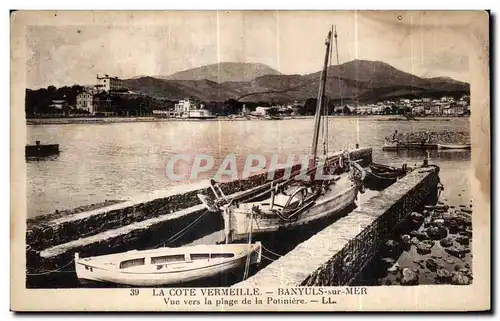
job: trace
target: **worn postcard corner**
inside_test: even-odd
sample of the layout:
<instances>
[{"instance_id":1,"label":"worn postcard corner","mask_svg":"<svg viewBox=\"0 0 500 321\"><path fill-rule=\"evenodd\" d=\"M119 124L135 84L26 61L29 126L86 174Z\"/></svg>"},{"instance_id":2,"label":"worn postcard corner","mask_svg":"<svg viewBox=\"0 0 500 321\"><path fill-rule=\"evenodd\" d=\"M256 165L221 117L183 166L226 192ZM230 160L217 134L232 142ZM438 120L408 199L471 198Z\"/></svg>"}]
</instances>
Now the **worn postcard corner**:
<instances>
[{"instance_id":1,"label":"worn postcard corner","mask_svg":"<svg viewBox=\"0 0 500 321\"><path fill-rule=\"evenodd\" d=\"M17 11L11 13L11 310L18 311L480 311L490 310L490 184L489 13L481 11L356 11Z\"/></svg>"}]
</instances>

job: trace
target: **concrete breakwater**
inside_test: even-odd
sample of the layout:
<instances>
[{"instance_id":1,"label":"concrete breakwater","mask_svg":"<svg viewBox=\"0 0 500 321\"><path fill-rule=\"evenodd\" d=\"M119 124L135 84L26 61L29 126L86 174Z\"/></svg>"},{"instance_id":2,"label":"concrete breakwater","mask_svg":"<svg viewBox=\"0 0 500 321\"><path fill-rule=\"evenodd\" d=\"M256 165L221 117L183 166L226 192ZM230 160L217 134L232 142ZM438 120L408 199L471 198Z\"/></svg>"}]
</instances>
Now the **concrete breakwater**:
<instances>
[{"instance_id":1,"label":"concrete breakwater","mask_svg":"<svg viewBox=\"0 0 500 321\"><path fill-rule=\"evenodd\" d=\"M33 277L37 279L40 270L49 270L62 268L66 264L71 261L75 252L79 252L83 255L98 255L152 247L173 236L187 226L197 221L196 229L184 234L182 242L173 239L172 245L181 245L219 230L222 226L221 216L217 213L206 212L196 195L208 192L208 182L201 182L158 192L101 208L59 217L40 218L28 221L27 238L27 266ZM236 197L247 191L258 193L267 181L268 172L252 176L248 179L223 183L221 187L226 194ZM372 162L372 148L358 148L349 150L351 160L359 160L363 166ZM286 169L279 169L274 174L276 179L281 177ZM337 159L341 152L330 154L330 159ZM292 172L298 170L300 165L292 167Z\"/></svg>"},{"instance_id":2,"label":"concrete breakwater","mask_svg":"<svg viewBox=\"0 0 500 321\"><path fill-rule=\"evenodd\" d=\"M233 286L240 287L261 287L272 286L285 287L308 286L336 286L349 284L374 257L384 243L386 237L398 224L415 210L427 202L437 200L437 188L439 180L438 171L435 167L426 167L417 169L372 198L348 215L341 218L269 265L245 281Z\"/></svg>"}]
</instances>

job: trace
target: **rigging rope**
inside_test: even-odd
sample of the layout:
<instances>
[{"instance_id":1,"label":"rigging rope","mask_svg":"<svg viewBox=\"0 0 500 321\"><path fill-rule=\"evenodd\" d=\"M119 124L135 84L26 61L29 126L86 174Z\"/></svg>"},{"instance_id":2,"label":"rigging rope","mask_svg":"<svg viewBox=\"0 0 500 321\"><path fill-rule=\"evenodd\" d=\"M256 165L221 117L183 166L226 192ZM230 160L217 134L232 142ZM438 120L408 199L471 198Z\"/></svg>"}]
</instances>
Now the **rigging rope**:
<instances>
[{"instance_id":1,"label":"rigging rope","mask_svg":"<svg viewBox=\"0 0 500 321\"><path fill-rule=\"evenodd\" d=\"M48 270L43 272L37 273L26 273L27 276L34 276L45 275L58 272L59 273L63 273L76 272L74 271L59 271L61 270L69 265L74 262L74 260L73 258L70 262L63 266L59 268L52 270Z\"/></svg>"},{"instance_id":2,"label":"rigging rope","mask_svg":"<svg viewBox=\"0 0 500 321\"><path fill-rule=\"evenodd\" d=\"M279 254L278 254L272 251L265 247L263 246L265 245L261 245L262 249L263 249L269 252L274 255L279 257L284 256Z\"/></svg>"},{"instance_id":3,"label":"rigging rope","mask_svg":"<svg viewBox=\"0 0 500 321\"><path fill-rule=\"evenodd\" d=\"M171 237L166 240L163 241L153 247L154 248L152 249L157 248L161 245L165 246L163 245L173 242L177 240L181 237L202 219L209 211L207 210L197 218L183 229Z\"/></svg>"},{"instance_id":4,"label":"rigging rope","mask_svg":"<svg viewBox=\"0 0 500 321\"><path fill-rule=\"evenodd\" d=\"M275 261L278 259L273 259L268 257L263 254L261 254L261 256L270 261Z\"/></svg>"},{"instance_id":5,"label":"rigging rope","mask_svg":"<svg viewBox=\"0 0 500 321\"><path fill-rule=\"evenodd\" d=\"M337 61L337 65L339 65L339 60L338 47L337 36L336 27L335 25L334 35L335 41L336 55ZM341 106L343 105L342 88L342 86L340 74L340 70L339 68L338 79L339 85L339 89L341 101Z\"/></svg>"}]
</instances>

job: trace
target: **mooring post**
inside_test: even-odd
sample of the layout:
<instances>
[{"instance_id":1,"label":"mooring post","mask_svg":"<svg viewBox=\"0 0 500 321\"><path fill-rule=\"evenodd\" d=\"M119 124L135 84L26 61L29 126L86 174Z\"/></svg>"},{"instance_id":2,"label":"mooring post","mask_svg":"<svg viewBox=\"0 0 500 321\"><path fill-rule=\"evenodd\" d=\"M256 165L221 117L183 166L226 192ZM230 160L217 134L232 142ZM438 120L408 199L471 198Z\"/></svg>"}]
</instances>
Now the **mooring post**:
<instances>
[{"instance_id":1,"label":"mooring post","mask_svg":"<svg viewBox=\"0 0 500 321\"><path fill-rule=\"evenodd\" d=\"M423 162L423 167L427 167L429 163L429 157L430 159L429 155L429 151L427 151L426 155Z\"/></svg>"}]
</instances>

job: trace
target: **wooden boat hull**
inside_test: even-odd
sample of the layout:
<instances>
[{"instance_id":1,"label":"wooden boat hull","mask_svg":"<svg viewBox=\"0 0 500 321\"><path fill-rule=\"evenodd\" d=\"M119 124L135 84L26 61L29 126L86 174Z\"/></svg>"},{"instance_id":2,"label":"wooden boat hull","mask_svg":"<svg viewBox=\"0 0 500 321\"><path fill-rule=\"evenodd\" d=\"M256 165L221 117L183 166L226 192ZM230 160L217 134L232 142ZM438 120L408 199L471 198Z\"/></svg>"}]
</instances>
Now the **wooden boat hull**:
<instances>
[{"instance_id":1,"label":"wooden boat hull","mask_svg":"<svg viewBox=\"0 0 500 321\"><path fill-rule=\"evenodd\" d=\"M438 149L447 149L445 150L459 149L464 150L471 149L471 145L469 144L438 144Z\"/></svg>"},{"instance_id":2,"label":"wooden boat hull","mask_svg":"<svg viewBox=\"0 0 500 321\"><path fill-rule=\"evenodd\" d=\"M433 150L438 149L438 145L437 144L417 143L402 143L400 144L387 144L382 147L383 152L384 151L389 151L408 150Z\"/></svg>"},{"instance_id":3,"label":"wooden boat hull","mask_svg":"<svg viewBox=\"0 0 500 321\"><path fill-rule=\"evenodd\" d=\"M280 229L293 229L313 222L324 218L333 216L340 213L355 202L359 189L355 183L351 182L347 175L344 176L331 191L327 192L320 200L316 202L310 207L298 215L297 219L290 221L285 221L278 216L274 215L260 215L250 214L250 206L234 208L229 212L229 217L225 216L225 221L229 220L229 224L225 225L230 227L231 240L240 240L247 239L251 229L253 236L260 236L278 231Z\"/></svg>"},{"instance_id":4,"label":"wooden boat hull","mask_svg":"<svg viewBox=\"0 0 500 321\"><path fill-rule=\"evenodd\" d=\"M378 190L382 190L396 182L399 178L404 177L406 173L402 169L392 168L391 167L377 164L371 164L366 170L365 185L371 189Z\"/></svg>"},{"instance_id":5,"label":"wooden boat hull","mask_svg":"<svg viewBox=\"0 0 500 321\"><path fill-rule=\"evenodd\" d=\"M258 242L254 244L201 245L189 247L186 252L186 248L162 248L154 250L134 251L89 258L79 258L77 253L75 257L75 269L77 276L81 283L108 283L132 286L149 286L172 285L213 277L222 273L226 273L239 267L244 267L248 258L251 264L259 263L261 259L261 246ZM160 258L183 255L178 253L184 253L186 260L177 262L154 262ZM143 259L145 264L123 268L120 266L125 262ZM203 255L207 253L211 256L207 259L196 258L192 255ZM218 254L228 256L232 253L233 257L217 258L210 257Z\"/></svg>"},{"instance_id":6,"label":"wooden boat hull","mask_svg":"<svg viewBox=\"0 0 500 321\"><path fill-rule=\"evenodd\" d=\"M39 144L41 145L26 145L25 148L25 156L26 158L35 157L45 157L59 154L59 145L57 144L49 144L43 145Z\"/></svg>"},{"instance_id":7,"label":"wooden boat hull","mask_svg":"<svg viewBox=\"0 0 500 321\"><path fill-rule=\"evenodd\" d=\"M383 152L384 151L397 151L399 149L404 149L402 145L390 144L392 145L387 144L382 147Z\"/></svg>"}]
</instances>

